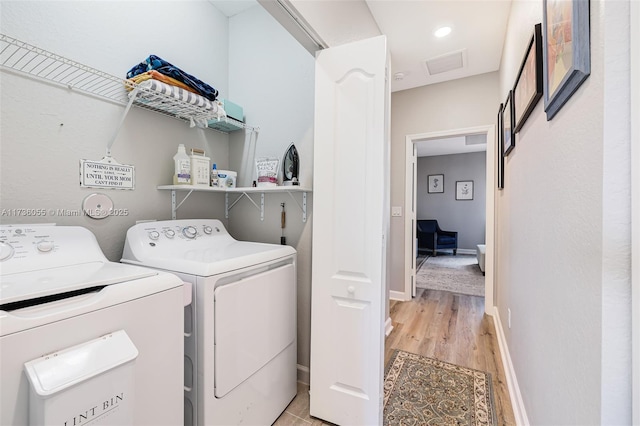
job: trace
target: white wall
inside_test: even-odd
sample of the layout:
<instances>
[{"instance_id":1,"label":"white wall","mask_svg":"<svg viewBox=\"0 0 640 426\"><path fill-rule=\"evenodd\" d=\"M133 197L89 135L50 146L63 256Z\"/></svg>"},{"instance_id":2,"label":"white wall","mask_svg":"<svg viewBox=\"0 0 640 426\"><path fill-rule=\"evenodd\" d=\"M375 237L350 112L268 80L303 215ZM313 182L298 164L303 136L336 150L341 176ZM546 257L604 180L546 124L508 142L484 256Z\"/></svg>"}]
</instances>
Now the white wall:
<instances>
[{"instance_id":1,"label":"white wall","mask_svg":"<svg viewBox=\"0 0 640 426\"><path fill-rule=\"evenodd\" d=\"M516 137L516 146L505 162L505 189L497 193L497 306L524 404L523 409L531 424L631 424L630 370L629 197L628 77L628 2L591 1L591 75L551 121L546 121L542 99ZM515 0L512 6L500 74L500 99L504 98L514 82L524 50L536 23L542 20L542 2ZM511 329L506 324L508 308L511 312Z\"/></svg>"},{"instance_id":2,"label":"white wall","mask_svg":"<svg viewBox=\"0 0 640 426\"><path fill-rule=\"evenodd\" d=\"M432 85L392 93L391 108L391 206L405 206L405 163L406 159L405 148L407 135L491 125L495 124L499 102L498 89L498 73L494 72ZM392 257L391 284L390 290L404 293L405 273L405 256L410 256L405 250L405 238L404 217L391 217L391 236L390 241Z\"/></svg>"},{"instance_id":3,"label":"white wall","mask_svg":"<svg viewBox=\"0 0 640 426\"><path fill-rule=\"evenodd\" d=\"M250 186L255 177L254 157L269 156L281 159L290 143L294 143L300 156L300 179L302 187L313 188L313 143L315 68L314 58L270 15L260 5L229 18L229 99L244 107L247 124L261 127L257 138L251 139L242 132L235 132L230 137L230 161L232 169L239 170L243 184ZM265 201L265 219L261 222L259 212L247 199L241 200L231 212L229 223L230 232L237 238L279 244L282 232L280 221L281 203L285 203L286 215L286 225L284 232L287 242L298 251L297 261L298 285L297 291L298 309L298 364L309 367L310 347L311 260L311 234L313 203L313 195L310 191L307 195L308 220L304 224L302 220L302 212L296 202L302 205L302 194L294 193L295 202L288 194L267 194ZM255 193L254 200L260 205L260 197ZM308 377L300 376L301 380L308 381Z\"/></svg>"},{"instance_id":4,"label":"white wall","mask_svg":"<svg viewBox=\"0 0 640 426\"><path fill-rule=\"evenodd\" d=\"M78 187L79 159L101 160L124 110L124 107L3 71L1 82L1 123L0 198L3 209L24 208L47 208L77 210L86 196L95 192L105 193L113 199L116 208L126 208L130 212L128 216L94 220L84 216L76 217L48 216L34 219L27 217L0 217L1 223L54 222L63 225L82 225L93 231L106 255L114 262L120 259L126 231L137 219L170 219L170 192L156 190L156 185L172 183L173 156L179 143L204 149L225 168L228 161L228 136L217 132L189 129L187 123L135 108L131 110L112 149L112 156L120 162L136 166L136 189L132 191L96 190ZM224 96L228 89L228 54L227 19L207 1L173 2L70 2L19 2L1 1L1 23L2 33L122 78L130 68L151 54L159 56L217 88ZM224 217L223 197L197 194L191 197L178 213L179 217Z\"/></svg>"},{"instance_id":5,"label":"white wall","mask_svg":"<svg viewBox=\"0 0 640 426\"><path fill-rule=\"evenodd\" d=\"M416 206L417 219L436 219L441 229L458 232L458 249L476 250L478 244L485 244L486 206L486 151L470 153L421 157L417 159ZM456 200L456 181L470 180L474 182L474 192L472 200ZM428 175L444 174L444 193L428 193Z\"/></svg>"}]
</instances>

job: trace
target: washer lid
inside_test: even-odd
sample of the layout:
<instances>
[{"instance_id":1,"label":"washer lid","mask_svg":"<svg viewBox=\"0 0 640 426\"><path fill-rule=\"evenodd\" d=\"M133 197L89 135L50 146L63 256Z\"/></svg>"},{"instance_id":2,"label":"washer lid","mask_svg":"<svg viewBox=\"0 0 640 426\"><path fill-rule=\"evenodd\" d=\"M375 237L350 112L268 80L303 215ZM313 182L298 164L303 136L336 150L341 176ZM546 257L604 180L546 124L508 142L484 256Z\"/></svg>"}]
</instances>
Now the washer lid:
<instances>
[{"instance_id":1,"label":"washer lid","mask_svg":"<svg viewBox=\"0 0 640 426\"><path fill-rule=\"evenodd\" d=\"M0 305L31 300L96 287L104 286L121 283L155 275L158 273L149 269L112 262L91 262L76 265L46 269L36 271L8 274L0 276ZM0 306L0 310L4 309Z\"/></svg>"},{"instance_id":2,"label":"washer lid","mask_svg":"<svg viewBox=\"0 0 640 426\"><path fill-rule=\"evenodd\" d=\"M214 247L198 247L180 252L171 250L171 246L165 247L160 244L156 245L157 250L153 252L146 252L144 257L133 259L122 259L123 262L146 266L173 272L178 272L201 276L210 276L241 269L269 262L296 254L296 250L289 246L264 243L233 241L223 246L219 245Z\"/></svg>"}]
</instances>

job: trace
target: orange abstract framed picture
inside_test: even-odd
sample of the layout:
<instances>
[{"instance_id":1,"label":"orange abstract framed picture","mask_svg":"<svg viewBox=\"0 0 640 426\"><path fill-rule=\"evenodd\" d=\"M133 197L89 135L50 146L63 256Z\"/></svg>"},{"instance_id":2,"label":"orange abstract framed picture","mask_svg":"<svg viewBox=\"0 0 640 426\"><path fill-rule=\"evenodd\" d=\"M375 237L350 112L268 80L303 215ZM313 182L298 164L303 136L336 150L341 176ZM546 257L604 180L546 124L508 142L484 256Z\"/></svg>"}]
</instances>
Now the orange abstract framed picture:
<instances>
[{"instance_id":1,"label":"orange abstract framed picture","mask_svg":"<svg viewBox=\"0 0 640 426\"><path fill-rule=\"evenodd\" d=\"M551 120L590 74L590 45L589 0L543 0L543 60L544 102L547 120Z\"/></svg>"}]
</instances>

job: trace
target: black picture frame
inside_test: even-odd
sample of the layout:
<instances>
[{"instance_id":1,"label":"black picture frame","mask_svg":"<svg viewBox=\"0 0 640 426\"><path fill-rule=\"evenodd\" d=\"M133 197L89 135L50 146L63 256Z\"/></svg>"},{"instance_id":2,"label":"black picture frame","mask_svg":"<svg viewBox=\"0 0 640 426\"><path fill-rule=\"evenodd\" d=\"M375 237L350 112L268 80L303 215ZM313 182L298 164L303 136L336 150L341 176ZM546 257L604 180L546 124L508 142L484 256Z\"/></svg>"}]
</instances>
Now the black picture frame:
<instances>
[{"instance_id":1,"label":"black picture frame","mask_svg":"<svg viewBox=\"0 0 640 426\"><path fill-rule=\"evenodd\" d=\"M427 193L444 193L444 174L438 174L436 175L428 175L427 182Z\"/></svg>"},{"instance_id":2,"label":"black picture frame","mask_svg":"<svg viewBox=\"0 0 640 426\"><path fill-rule=\"evenodd\" d=\"M496 178L497 180L497 189L504 189L504 166L503 143L502 120L502 112L504 104L501 103L498 110L497 119L497 127L498 131L496 132L497 136L496 152L497 154L497 168L496 166L497 174Z\"/></svg>"},{"instance_id":3,"label":"black picture frame","mask_svg":"<svg viewBox=\"0 0 640 426\"><path fill-rule=\"evenodd\" d=\"M514 115L512 97L512 90L509 90L508 95L504 103L502 111L502 125L501 129L503 144L503 156L507 156L515 148L515 134L513 131Z\"/></svg>"},{"instance_id":4,"label":"black picture frame","mask_svg":"<svg viewBox=\"0 0 640 426\"><path fill-rule=\"evenodd\" d=\"M544 40L543 49L544 108L546 112L548 121L552 119L590 74L590 0L577 0L565 1L543 0L543 24L542 28Z\"/></svg>"},{"instance_id":5,"label":"black picture frame","mask_svg":"<svg viewBox=\"0 0 640 426\"><path fill-rule=\"evenodd\" d=\"M465 181L456 181L456 193L455 200L473 200L474 194L474 180L467 180Z\"/></svg>"},{"instance_id":6,"label":"black picture frame","mask_svg":"<svg viewBox=\"0 0 640 426\"><path fill-rule=\"evenodd\" d=\"M522 127L540 99L543 93L542 62L542 25L537 23L534 27L534 31L526 50L513 90L514 122L515 122L514 133L519 132Z\"/></svg>"}]
</instances>

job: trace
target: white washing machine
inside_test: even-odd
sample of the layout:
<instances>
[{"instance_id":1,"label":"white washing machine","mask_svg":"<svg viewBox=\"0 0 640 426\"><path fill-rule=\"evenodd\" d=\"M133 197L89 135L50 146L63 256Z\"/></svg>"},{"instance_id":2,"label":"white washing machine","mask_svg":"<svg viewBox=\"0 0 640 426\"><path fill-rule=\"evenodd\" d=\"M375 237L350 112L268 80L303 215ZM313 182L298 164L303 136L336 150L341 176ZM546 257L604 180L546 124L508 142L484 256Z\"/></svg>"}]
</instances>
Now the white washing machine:
<instances>
[{"instance_id":1,"label":"white washing machine","mask_svg":"<svg viewBox=\"0 0 640 426\"><path fill-rule=\"evenodd\" d=\"M0 425L7 425L152 425L175 425L183 422L182 380L184 287L181 280L173 275L108 261L91 232L81 227L42 225L0 226Z\"/></svg>"},{"instance_id":2,"label":"white washing machine","mask_svg":"<svg viewBox=\"0 0 640 426\"><path fill-rule=\"evenodd\" d=\"M185 308L185 426L200 425L271 425L296 395L296 250L289 246L238 241L231 237L219 220L173 220L138 224L128 230L122 261L175 273L183 280L193 284L192 304Z\"/></svg>"}]
</instances>

